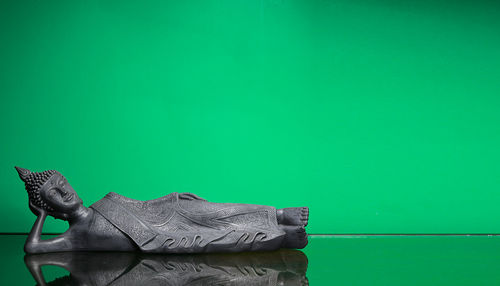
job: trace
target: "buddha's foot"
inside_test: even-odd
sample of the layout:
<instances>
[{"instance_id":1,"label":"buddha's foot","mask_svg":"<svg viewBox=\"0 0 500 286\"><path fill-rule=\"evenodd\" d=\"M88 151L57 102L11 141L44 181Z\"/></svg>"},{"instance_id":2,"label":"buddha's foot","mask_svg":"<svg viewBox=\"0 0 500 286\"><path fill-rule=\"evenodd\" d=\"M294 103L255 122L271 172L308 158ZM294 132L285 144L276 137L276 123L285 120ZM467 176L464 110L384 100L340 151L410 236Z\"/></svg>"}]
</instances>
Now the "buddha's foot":
<instances>
[{"instance_id":1,"label":"buddha's foot","mask_svg":"<svg viewBox=\"0 0 500 286\"><path fill-rule=\"evenodd\" d=\"M308 243L307 233L306 232L304 226L296 226L280 225L281 229L286 233L283 243L282 247L287 248L296 248L301 249L305 247Z\"/></svg>"},{"instance_id":2,"label":"buddha's foot","mask_svg":"<svg viewBox=\"0 0 500 286\"><path fill-rule=\"evenodd\" d=\"M277 216L278 222L279 224L297 226L307 226L308 223L309 211L308 207L295 207L291 208L287 208L279 209L277 211Z\"/></svg>"},{"instance_id":3,"label":"buddha's foot","mask_svg":"<svg viewBox=\"0 0 500 286\"><path fill-rule=\"evenodd\" d=\"M276 285L291 285L304 286L308 286L309 284L308 280L305 275L304 275L300 273L295 273L291 271L289 272L282 271L278 276Z\"/></svg>"}]
</instances>

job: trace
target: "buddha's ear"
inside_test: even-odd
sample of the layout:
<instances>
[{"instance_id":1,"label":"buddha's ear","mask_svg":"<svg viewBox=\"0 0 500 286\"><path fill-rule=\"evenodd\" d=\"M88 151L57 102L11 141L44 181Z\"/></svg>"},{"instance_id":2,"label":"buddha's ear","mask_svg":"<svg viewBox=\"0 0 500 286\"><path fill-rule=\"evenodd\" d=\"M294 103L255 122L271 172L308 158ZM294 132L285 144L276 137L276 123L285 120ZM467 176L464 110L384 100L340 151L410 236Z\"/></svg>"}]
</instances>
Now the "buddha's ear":
<instances>
[{"instance_id":1,"label":"buddha's ear","mask_svg":"<svg viewBox=\"0 0 500 286\"><path fill-rule=\"evenodd\" d=\"M15 166L15 168L17 171L21 180L26 181L26 180L29 176L31 173L31 171L27 169Z\"/></svg>"}]
</instances>

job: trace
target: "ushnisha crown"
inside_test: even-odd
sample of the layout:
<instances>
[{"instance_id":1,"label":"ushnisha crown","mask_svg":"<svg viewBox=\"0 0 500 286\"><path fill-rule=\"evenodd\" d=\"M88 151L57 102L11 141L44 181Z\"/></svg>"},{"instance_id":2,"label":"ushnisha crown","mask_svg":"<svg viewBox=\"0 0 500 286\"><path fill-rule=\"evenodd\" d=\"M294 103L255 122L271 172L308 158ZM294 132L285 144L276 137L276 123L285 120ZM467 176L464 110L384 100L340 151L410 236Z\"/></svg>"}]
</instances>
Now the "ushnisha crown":
<instances>
[{"instance_id":1,"label":"ushnisha crown","mask_svg":"<svg viewBox=\"0 0 500 286\"><path fill-rule=\"evenodd\" d=\"M40 190L44 183L48 181L51 176L58 172L55 170L48 170L41 172L31 172L30 170L15 166L20 178L25 182L25 188L28 193L29 199L33 204L42 208L48 211L53 211L53 209L44 202L40 195Z\"/></svg>"}]
</instances>

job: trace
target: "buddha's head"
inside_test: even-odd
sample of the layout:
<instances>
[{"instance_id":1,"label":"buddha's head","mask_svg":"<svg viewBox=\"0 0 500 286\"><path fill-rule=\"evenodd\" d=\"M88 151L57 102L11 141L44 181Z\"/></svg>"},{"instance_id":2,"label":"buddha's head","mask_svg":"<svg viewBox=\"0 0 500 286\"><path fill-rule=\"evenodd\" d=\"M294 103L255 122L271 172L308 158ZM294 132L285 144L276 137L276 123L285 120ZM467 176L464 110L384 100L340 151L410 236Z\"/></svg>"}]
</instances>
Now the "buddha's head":
<instances>
[{"instance_id":1,"label":"buddha's head","mask_svg":"<svg viewBox=\"0 0 500 286\"><path fill-rule=\"evenodd\" d=\"M68 220L72 213L83 205L82 201L68 182L65 177L57 171L53 170L49 170L41 172L31 172L30 170L18 167L15 167L20 177L25 183L25 187L28 192L29 200L32 204L45 210L49 214L59 219Z\"/></svg>"}]
</instances>

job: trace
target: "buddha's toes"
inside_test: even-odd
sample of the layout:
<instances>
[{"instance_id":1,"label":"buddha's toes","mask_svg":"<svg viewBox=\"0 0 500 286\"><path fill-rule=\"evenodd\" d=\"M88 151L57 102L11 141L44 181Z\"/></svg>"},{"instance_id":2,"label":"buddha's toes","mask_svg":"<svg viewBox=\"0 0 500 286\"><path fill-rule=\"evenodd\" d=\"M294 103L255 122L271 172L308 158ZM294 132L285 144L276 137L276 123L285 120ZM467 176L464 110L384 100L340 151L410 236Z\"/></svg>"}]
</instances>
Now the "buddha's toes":
<instances>
[{"instance_id":1,"label":"buddha's toes","mask_svg":"<svg viewBox=\"0 0 500 286\"><path fill-rule=\"evenodd\" d=\"M286 233L285 238L283 243L283 247L288 248L298 248L300 249L305 247L308 243L308 236L305 230L304 226L296 226L282 225L281 227L285 232Z\"/></svg>"},{"instance_id":2,"label":"buddha's toes","mask_svg":"<svg viewBox=\"0 0 500 286\"><path fill-rule=\"evenodd\" d=\"M301 214L300 218L302 223L302 225L307 226L308 224L309 212L309 208L307 207L301 207Z\"/></svg>"},{"instance_id":3,"label":"buddha's toes","mask_svg":"<svg viewBox=\"0 0 500 286\"><path fill-rule=\"evenodd\" d=\"M279 216L278 215L279 221L278 219L279 224L288 225L303 226L307 226L308 223L309 211L308 207L295 207L291 208L286 208L278 210Z\"/></svg>"}]
</instances>

